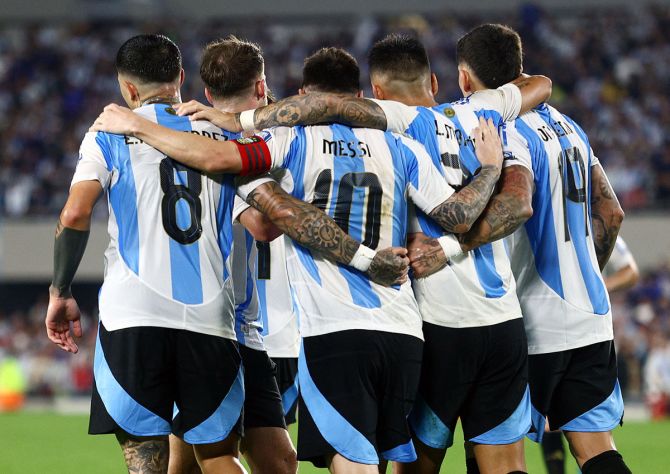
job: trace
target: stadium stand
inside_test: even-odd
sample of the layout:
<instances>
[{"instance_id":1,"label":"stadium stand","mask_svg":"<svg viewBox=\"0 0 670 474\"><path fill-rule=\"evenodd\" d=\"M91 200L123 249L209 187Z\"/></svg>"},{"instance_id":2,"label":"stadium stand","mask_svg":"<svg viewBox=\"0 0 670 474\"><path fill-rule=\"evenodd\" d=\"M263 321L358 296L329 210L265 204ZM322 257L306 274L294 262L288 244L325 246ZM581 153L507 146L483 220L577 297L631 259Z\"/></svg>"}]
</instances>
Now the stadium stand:
<instances>
[{"instance_id":1,"label":"stadium stand","mask_svg":"<svg viewBox=\"0 0 670 474\"><path fill-rule=\"evenodd\" d=\"M325 23L321 17L310 17L297 22L289 20L221 21L206 23L125 23L1 24L0 29L0 151L0 215L11 217L54 216L63 204L77 156L80 138L104 105L111 101L121 102L113 70L114 51L123 40L139 32L162 31L175 39L183 49L187 78L184 98L204 99L197 71L199 52L206 41L232 33L259 42L265 51L268 82L278 97L294 94L299 85L303 57L323 45L338 45L353 51L363 66L370 44L391 30L415 32L427 46L441 84L439 98L442 102L458 96L454 51L456 39L483 18L448 14L427 17L416 15L387 18L369 17L358 19L335 17ZM635 9L566 10L550 15L535 7L524 7L515 15L499 18L520 30L525 46L525 62L528 72L551 76L554 86L553 102L585 127L625 210L662 207L670 202L670 140L663 132L663 123L670 121L670 10L666 7L647 7Z\"/></svg>"}]
</instances>

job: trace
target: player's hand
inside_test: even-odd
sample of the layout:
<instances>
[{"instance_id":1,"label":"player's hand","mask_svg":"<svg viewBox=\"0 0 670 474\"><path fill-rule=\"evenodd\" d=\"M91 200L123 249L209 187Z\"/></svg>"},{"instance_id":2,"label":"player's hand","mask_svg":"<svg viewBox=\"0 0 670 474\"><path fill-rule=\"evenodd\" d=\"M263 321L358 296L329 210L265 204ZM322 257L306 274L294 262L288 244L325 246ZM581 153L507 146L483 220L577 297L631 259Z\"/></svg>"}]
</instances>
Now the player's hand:
<instances>
[{"instance_id":1,"label":"player's hand","mask_svg":"<svg viewBox=\"0 0 670 474\"><path fill-rule=\"evenodd\" d=\"M217 109L205 105L192 99L191 101L180 104L175 104L173 107L181 117L187 115L191 121L200 120L206 120L223 129L232 132L241 132L242 128L234 113L223 112Z\"/></svg>"},{"instance_id":2,"label":"player's hand","mask_svg":"<svg viewBox=\"0 0 670 474\"><path fill-rule=\"evenodd\" d=\"M139 128L139 122L143 119L129 109L115 104L108 104L103 110L88 131L99 131L122 135L134 135L135 131Z\"/></svg>"},{"instance_id":3,"label":"player's hand","mask_svg":"<svg viewBox=\"0 0 670 474\"><path fill-rule=\"evenodd\" d=\"M498 130L491 119L485 120L482 116L479 119L479 126L472 131L472 136L475 140L475 149L477 157L482 166L495 166L499 171L502 167L503 159L502 143L498 134Z\"/></svg>"},{"instance_id":4,"label":"player's hand","mask_svg":"<svg viewBox=\"0 0 670 474\"><path fill-rule=\"evenodd\" d=\"M78 353L78 347L74 340L73 336L78 338L82 336L81 317L81 313L77 303L71 295L67 296L60 296L55 288L50 288L50 297L45 321L48 338L62 349L71 353Z\"/></svg>"},{"instance_id":5,"label":"player's hand","mask_svg":"<svg viewBox=\"0 0 670 474\"><path fill-rule=\"evenodd\" d=\"M448 264L448 260L440 244L437 239L429 237L422 233L416 233L408 235L408 254L413 274L415 278L424 278L437 272L443 268Z\"/></svg>"},{"instance_id":6,"label":"player's hand","mask_svg":"<svg viewBox=\"0 0 670 474\"><path fill-rule=\"evenodd\" d=\"M372 261L367 273L374 282L384 286L390 286L404 283L408 280L409 260L407 257L407 249L400 247L390 247L385 249L378 251Z\"/></svg>"}]
</instances>

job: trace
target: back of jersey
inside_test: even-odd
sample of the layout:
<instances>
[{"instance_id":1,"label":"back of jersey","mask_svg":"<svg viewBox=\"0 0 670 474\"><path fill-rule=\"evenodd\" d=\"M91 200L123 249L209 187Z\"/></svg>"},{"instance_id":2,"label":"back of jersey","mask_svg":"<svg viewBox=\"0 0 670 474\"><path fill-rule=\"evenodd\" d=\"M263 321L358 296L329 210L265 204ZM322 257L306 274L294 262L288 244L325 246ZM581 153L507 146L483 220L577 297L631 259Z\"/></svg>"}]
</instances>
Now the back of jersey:
<instances>
[{"instance_id":1,"label":"back of jersey","mask_svg":"<svg viewBox=\"0 0 670 474\"><path fill-rule=\"evenodd\" d=\"M235 190L231 178L227 176L209 177L177 163L158 151L135 138L103 133L88 133L83 141L73 182L94 179L100 181L108 195L110 244L105 254L106 262L105 277L99 300L100 317L107 330L138 326L153 326L182 329L234 339L234 311L228 258L231 252L232 232L231 216ZM214 139L225 139L222 131L207 122L190 122L186 117L178 117L169 105L153 104L137 108L135 112L150 120L173 129L202 135Z\"/></svg>"},{"instance_id":2,"label":"back of jersey","mask_svg":"<svg viewBox=\"0 0 670 474\"><path fill-rule=\"evenodd\" d=\"M587 136L577 124L551 106L543 105L508 124L507 135L508 143L506 151L510 160L528 168L534 175L533 216L508 239L529 342L529 353L534 354L562 351L613 339L609 298L600 272L592 236L591 215L591 167L599 163L593 154Z\"/></svg>"},{"instance_id":3,"label":"back of jersey","mask_svg":"<svg viewBox=\"0 0 670 474\"><path fill-rule=\"evenodd\" d=\"M428 212L446 199L451 192L421 145L411 140L378 130L354 129L339 125L307 127L280 128L267 132L266 139L275 167L282 167L289 171L284 181L294 196L312 203L327 213L353 238L374 249L406 245L407 201L409 194ZM334 264L298 245L293 245L288 253L289 269L301 315L300 330L304 337L349 329L364 329L402 333L421 337L421 319L409 283L400 287L386 288L371 282L366 275L348 267Z\"/></svg>"}]
</instances>

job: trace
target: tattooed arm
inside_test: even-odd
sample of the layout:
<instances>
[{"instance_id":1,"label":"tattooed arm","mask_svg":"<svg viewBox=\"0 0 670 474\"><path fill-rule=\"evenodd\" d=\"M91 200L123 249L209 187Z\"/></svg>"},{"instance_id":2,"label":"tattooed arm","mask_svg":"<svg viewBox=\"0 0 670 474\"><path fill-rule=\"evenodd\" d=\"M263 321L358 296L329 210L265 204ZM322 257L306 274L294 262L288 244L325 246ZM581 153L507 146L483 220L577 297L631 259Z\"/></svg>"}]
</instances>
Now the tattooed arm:
<instances>
[{"instance_id":1,"label":"tattooed arm","mask_svg":"<svg viewBox=\"0 0 670 474\"><path fill-rule=\"evenodd\" d=\"M461 234L467 232L475 222L484 209L490 199L500 175L503 159L502 144L493 121L480 118L478 127L473 130L472 135L476 144L475 150L482 167L479 173L474 177L470 183L430 212L429 216L439 224L448 232Z\"/></svg>"},{"instance_id":2,"label":"tattooed arm","mask_svg":"<svg viewBox=\"0 0 670 474\"><path fill-rule=\"evenodd\" d=\"M520 165L506 167L502 172L500 182L500 191L492 197L481 216L470 230L459 237L463 251L468 251L483 245L500 239L512 233L527 220L532 216L533 177L528 169Z\"/></svg>"},{"instance_id":3,"label":"tattooed arm","mask_svg":"<svg viewBox=\"0 0 670 474\"><path fill-rule=\"evenodd\" d=\"M287 194L276 182L267 182L257 187L247 195L247 202L266 216L283 232L301 245L324 256L328 260L347 265L351 262L361 244L350 237L326 214L312 205ZM407 250L399 248L389 248L377 252L367 272L373 281L386 286L406 281L409 261L405 256Z\"/></svg>"},{"instance_id":4,"label":"tattooed arm","mask_svg":"<svg viewBox=\"0 0 670 474\"><path fill-rule=\"evenodd\" d=\"M49 290L49 303L45 321L48 338L62 349L68 352L76 353L78 348L72 336L81 337L82 333L79 308L71 293L71 284L84 253L89 235L91 216L93 208L102 191L102 187L98 181L83 181L73 185L67 202L60 216L56 231L54 246L54 271L53 280Z\"/></svg>"},{"instance_id":5,"label":"tattooed arm","mask_svg":"<svg viewBox=\"0 0 670 474\"><path fill-rule=\"evenodd\" d=\"M624 213L601 165L598 163L591 167L591 204L593 239L600 268L602 270L606 264L614 247L619 230L624 217Z\"/></svg>"}]
</instances>

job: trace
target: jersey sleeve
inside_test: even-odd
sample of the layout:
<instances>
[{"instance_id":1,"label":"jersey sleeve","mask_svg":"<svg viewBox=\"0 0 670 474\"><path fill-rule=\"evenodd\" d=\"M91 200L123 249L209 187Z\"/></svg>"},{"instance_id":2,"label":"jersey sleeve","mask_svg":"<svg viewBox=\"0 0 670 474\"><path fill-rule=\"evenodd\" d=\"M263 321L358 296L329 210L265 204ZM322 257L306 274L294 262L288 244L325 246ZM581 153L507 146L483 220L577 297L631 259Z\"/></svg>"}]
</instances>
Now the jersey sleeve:
<instances>
[{"instance_id":1,"label":"jersey sleeve","mask_svg":"<svg viewBox=\"0 0 670 474\"><path fill-rule=\"evenodd\" d=\"M518 131L512 122L508 122L503 125L506 138L503 148L503 168L518 165L522 166L528 169L534 177L531 155L527 141Z\"/></svg>"},{"instance_id":2,"label":"jersey sleeve","mask_svg":"<svg viewBox=\"0 0 670 474\"><path fill-rule=\"evenodd\" d=\"M367 99L374 102L381 107L386 117L387 123L387 131L399 133L404 133L409 127L418 114L416 107L408 106L399 102L387 100Z\"/></svg>"},{"instance_id":3,"label":"jersey sleeve","mask_svg":"<svg viewBox=\"0 0 670 474\"><path fill-rule=\"evenodd\" d=\"M237 196L240 199L246 204L247 198L252 191L263 184L270 182L275 181L270 173L266 173L259 176L251 176L239 177L235 180ZM234 219L238 218L241 213L247 208L242 209L241 203L239 209L237 206L237 200L235 201L234 216L233 214ZM240 211L236 215L235 214L236 211Z\"/></svg>"},{"instance_id":4,"label":"jersey sleeve","mask_svg":"<svg viewBox=\"0 0 670 474\"><path fill-rule=\"evenodd\" d=\"M421 144L411 139L404 137L399 137L400 144L406 161L408 182L408 194L416 206L428 215L439 205L445 201L453 194L454 190L448 185L446 180L442 173L433 163L430 157Z\"/></svg>"},{"instance_id":5,"label":"jersey sleeve","mask_svg":"<svg viewBox=\"0 0 670 474\"><path fill-rule=\"evenodd\" d=\"M92 180L99 181L104 190L108 189L111 181L112 169L105 157L105 151L108 147L104 136L97 132L87 132L80 147L79 154L79 158L71 184L71 186L79 182Z\"/></svg>"},{"instance_id":6,"label":"jersey sleeve","mask_svg":"<svg viewBox=\"0 0 670 474\"><path fill-rule=\"evenodd\" d=\"M241 214L252 206L246 203L244 199L243 199L238 195L236 195L234 201L233 210L233 214L232 216L233 222L237 222Z\"/></svg>"},{"instance_id":7,"label":"jersey sleeve","mask_svg":"<svg viewBox=\"0 0 670 474\"><path fill-rule=\"evenodd\" d=\"M283 166L289 154L289 150L294 137L294 133L292 129L287 127L278 127L259 132L258 134L250 137L245 137L232 140L238 148L242 162L242 168L240 175L244 176L251 175L257 175Z\"/></svg>"},{"instance_id":8,"label":"jersey sleeve","mask_svg":"<svg viewBox=\"0 0 670 474\"><path fill-rule=\"evenodd\" d=\"M510 83L502 86L496 89L489 89L476 92L469 97L470 102L476 109L488 109L497 111L502 117L504 121L510 121L516 119L520 113L522 102L521 90L515 85Z\"/></svg>"},{"instance_id":9,"label":"jersey sleeve","mask_svg":"<svg viewBox=\"0 0 670 474\"><path fill-rule=\"evenodd\" d=\"M601 163L600 162L597 156L596 156L591 147L590 151L591 161L591 167L592 167Z\"/></svg>"}]
</instances>

